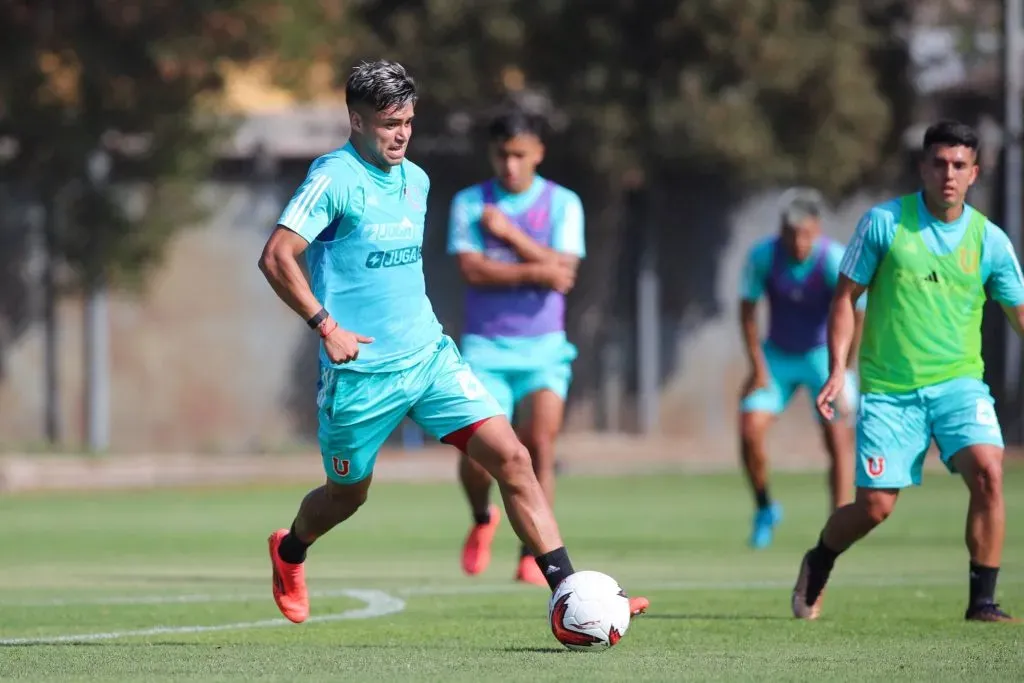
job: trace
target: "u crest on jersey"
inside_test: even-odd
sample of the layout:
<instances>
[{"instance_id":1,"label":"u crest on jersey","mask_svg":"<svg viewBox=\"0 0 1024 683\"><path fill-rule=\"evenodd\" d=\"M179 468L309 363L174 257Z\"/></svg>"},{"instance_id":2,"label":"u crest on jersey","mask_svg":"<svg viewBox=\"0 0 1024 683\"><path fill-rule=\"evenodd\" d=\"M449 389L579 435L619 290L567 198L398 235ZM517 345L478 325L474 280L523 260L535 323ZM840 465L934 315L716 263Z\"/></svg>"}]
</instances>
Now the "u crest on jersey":
<instances>
[{"instance_id":1,"label":"u crest on jersey","mask_svg":"<svg viewBox=\"0 0 1024 683\"><path fill-rule=\"evenodd\" d=\"M977 250L969 248L964 248L959 251L959 264L962 271L966 274L975 274L978 270L979 260Z\"/></svg>"}]
</instances>

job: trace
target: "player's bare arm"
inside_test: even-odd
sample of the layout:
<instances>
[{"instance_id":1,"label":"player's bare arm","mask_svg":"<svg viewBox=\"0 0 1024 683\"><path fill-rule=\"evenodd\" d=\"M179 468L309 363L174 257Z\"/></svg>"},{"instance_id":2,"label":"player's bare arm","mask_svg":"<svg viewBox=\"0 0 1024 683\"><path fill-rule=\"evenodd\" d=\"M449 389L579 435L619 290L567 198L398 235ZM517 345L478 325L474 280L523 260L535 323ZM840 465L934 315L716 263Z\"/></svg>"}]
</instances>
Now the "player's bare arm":
<instances>
[{"instance_id":1,"label":"player's bare arm","mask_svg":"<svg viewBox=\"0 0 1024 683\"><path fill-rule=\"evenodd\" d=\"M740 307L740 324L746 353L750 369L750 375L743 388L743 396L747 396L759 388L767 386L768 380L768 374L767 365L760 342L760 333L756 317L757 301L741 300Z\"/></svg>"},{"instance_id":2,"label":"player's bare arm","mask_svg":"<svg viewBox=\"0 0 1024 683\"><path fill-rule=\"evenodd\" d=\"M856 362L863 334L863 328L865 316L865 311L858 308L855 311L855 321L854 334L846 358L846 367L848 368L854 365Z\"/></svg>"},{"instance_id":3,"label":"player's bare arm","mask_svg":"<svg viewBox=\"0 0 1024 683\"><path fill-rule=\"evenodd\" d=\"M278 225L267 241L259 261L259 268L280 299L307 322L324 309L313 293L298 260L308 245L304 238L286 227ZM359 351L359 344L371 343L373 339L341 328L328 314L317 322L317 328L324 340L324 348L332 362L343 363L357 359Z\"/></svg>"},{"instance_id":4,"label":"player's bare arm","mask_svg":"<svg viewBox=\"0 0 1024 683\"><path fill-rule=\"evenodd\" d=\"M481 224L492 236L509 244L523 261L536 263L554 261L559 262L574 270L578 267L579 259L575 255L567 254L545 246L536 241L526 233L516 228L511 221L500 209L493 205L486 205L483 210Z\"/></svg>"},{"instance_id":5,"label":"player's bare arm","mask_svg":"<svg viewBox=\"0 0 1024 683\"><path fill-rule=\"evenodd\" d=\"M1019 336L1024 337L1024 305L1012 306L1002 304L1001 307L1008 320L1013 328Z\"/></svg>"},{"instance_id":6,"label":"player's bare arm","mask_svg":"<svg viewBox=\"0 0 1024 683\"><path fill-rule=\"evenodd\" d=\"M506 263L488 258L485 254L477 252L462 252L457 255L457 262L462 275L467 284L478 287L511 287L527 285L536 285L549 288L564 294L572 289L575 279L575 271L555 261L516 263Z\"/></svg>"},{"instance_id":7,"label":"player's bare arm","mask_svg":"<svg viewBox=\"0 0 1024 683\"><path fill-rule=\"evenodd\" d=\"M818 395L816 403L819 412L825 419L830 420L835 416L833 403L841 394L844 387L847 366L857 329L857 320L856 303L867 288L842 274L839 277L829 316L828 331L828 342L830 369L830 378Z\"/></svg>"}]
</instances>

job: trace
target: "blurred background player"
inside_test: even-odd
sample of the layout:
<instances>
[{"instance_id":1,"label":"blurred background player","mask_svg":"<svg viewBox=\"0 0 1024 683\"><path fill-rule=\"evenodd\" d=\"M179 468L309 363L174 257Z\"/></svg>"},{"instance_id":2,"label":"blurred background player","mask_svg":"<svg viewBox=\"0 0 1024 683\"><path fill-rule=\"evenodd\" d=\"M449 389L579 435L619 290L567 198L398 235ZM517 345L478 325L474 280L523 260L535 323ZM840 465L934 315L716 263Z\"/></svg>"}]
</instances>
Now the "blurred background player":
<instances>
[{"instance_id":1,"label":"blurred background player","mask_svg":"<svg viewBox=\"0 0 1024 683\"><path fill-rule=\"evenodd\" d=\"M858 418L855 501L835 511L825 525L817 546L805 554L792 597L792 611L797 618L812 619L819 617L824 589L837 556L891 515L901 489L921 484L923 461L933 438L947 470L960 473L969 489L966 540L970 556L967 620L991 622L1015 621L995 603L995 590L1006 530L1002 480L1003 440L989 388L983 380L981 322L987 292L999 302L1017 334L1024 334L1024 278L1008 236L964 200L977 175L978 136L969 126L946 120L926 130L920 167L923 191L876 206L862 218L842 265L842 274L829 321L830 378L816 399L820 413L827 418L833 414L832 403L843 389L853 330L853 302L869 289L859 367L862 396Z\"/></svg>"},{"instance_id":2,"label":"blurred background player","mask_svg":"<svg viewBox=\"0 0 1024 683\"><path fill-rule=\"evenodd\" d=\"M495 177L458 192L452 201L448 251L455 255L467 286L464 333L460 346L463 356L510 420L514 418L520 438L529 450L534 469L549 502L553 504L555 484L555 441L561 427L576 349L565 337L565 295L573 286L578 262L584 255L584 214L578 195L535 173L544 156L541 118L514 109L499 116L490 124L488 152ZM473 524L463 547L462 568L473 576L485 570L490 560L492 540L499 522L499 509L488 502L492 478L485 469L462 454L458 473L473 515ZM516 574L517 580L545 586L545 581L527 547L523 545Z\"/></svg>"},{"instance_id":3,"label":"blurred background player","mask_svg":"<svg viewBox=\"0 0 1024 683\"><path fill-rule=\"evenodd\" d=\"M826 330L829 306L837 284L844 248L821 234L821 217L824 201L819 192L810 188L791 188L780 198L781 232L754 245L749 254L741 282L741 326L751 373L743 388L740 409L741 456L757 504L749 544L756 549L770 545L775 527L782 519L782 507L769 496L765 439L767 430L802 385L813 400L827 380L829 369ZM853 432L847 420L821 421L821 429L829 460L829 484L833 509L851 500L853 485ZM766 295L769 307L769 332L762 342L756 317L757 303ZM851 411L856 399L848 390L846 412Z\"/></svg>"},{"instance_id":4,"label":"blurred background player","mask_svg":"<svg viewBox=\"0 0 1024 683\"><path fill-rule=\"evenodd\" d=\"M305 497L290 529L276 530L269 538L273 594L280 611L292 622L303 622L310 613L303 565L309 545L353 515L366 499L378 450L407 414L434 437L455 446L499 478L510 521L520 539L537 555L538 572L552 589L573 570L550 506L530 464L530 458L497 403L480 384L438 322L426 294L421 257L429 178L419 167L405 159L416 101L415 84L400 64L379 61L355 68L345 86L351 126L350 141L342 148L318 158L283 213L264 250L260 266L277 295L321 335L321 375L318 395L320 447L328 481ZM310 288L297 260L304 252L314 289ZM634 612L643 611L647 600L633 598Z\"/></svg>"}]
</instances>

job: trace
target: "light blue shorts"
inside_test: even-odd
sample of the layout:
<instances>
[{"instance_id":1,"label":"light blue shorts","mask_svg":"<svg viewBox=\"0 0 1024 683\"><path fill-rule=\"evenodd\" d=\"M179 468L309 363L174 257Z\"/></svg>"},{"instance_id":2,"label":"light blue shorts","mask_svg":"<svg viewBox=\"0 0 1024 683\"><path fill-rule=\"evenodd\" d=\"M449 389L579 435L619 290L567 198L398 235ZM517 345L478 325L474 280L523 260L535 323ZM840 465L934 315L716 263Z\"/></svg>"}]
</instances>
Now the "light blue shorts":
<instances>
[{"instance_id":1,"label":"light blue shorts","mask_svg":"<svg viewBox=\"0 0 1024 683\"><path fill-rule=\"evenodd\" d=\"M784 411L796 390L801 386L805 387L811 400L811 408L817 413L813 403L818 393L827 381L829 376L829 361L827 346L820 346L802 354L795 354L784 352L766 340L762 346L769 373L769 385L755 391L741 401L740 408L742 413L763 412L778 415ZM851 413L857 403L857 379L855 373L848 371L844 391L844 400Z\"/></svg>"},{"instance_id":2,"label":"light blue shorts","mask_svg":"<svg viewBox=\"0 0 1024 683\"><path fill-rule=\"evenodd\" d=\"M983 381L973 378L959 378L903 394L866 393L861 396L858 414L856 486L866 488L901 488L920 485L925 455L933 438L937 443L942 461L950 472L956 472L951 458L965 447L984 444L1004 447L1003 439L988 386Z\"/></svg>"},{"instance_id":3,"label":"light blue shorts","mask_svg":"<svg viewBox=\"0 0 1024 683\"><path fill-rule=\"evenodd\" d=\"M536 369L500 370L488 370L480 364L469 362L474 372L484 386L495 399L507 417L512 420L515 409L525 397L542 390L549 390L555 393L564 401L567 395L572 376L571 363L555 363L545 367Z\"/></svg>"},{"instance_id":4,"label":"light blue shorts","mask_svg":"<svg viewBox=\"0 0 1024 683\"><path fill-rule=\"evenodd\" d=\"M365 373L322 366L318 395L320 448L327 476L338 483L351 484L361 481L372 473L379 449L407 415L433 437L439 439L481 420L502 414L502 409L465 363L452 340L446 336L439 341L434 352L412 367L392 372Z\"/></svg>"}]
</instances>

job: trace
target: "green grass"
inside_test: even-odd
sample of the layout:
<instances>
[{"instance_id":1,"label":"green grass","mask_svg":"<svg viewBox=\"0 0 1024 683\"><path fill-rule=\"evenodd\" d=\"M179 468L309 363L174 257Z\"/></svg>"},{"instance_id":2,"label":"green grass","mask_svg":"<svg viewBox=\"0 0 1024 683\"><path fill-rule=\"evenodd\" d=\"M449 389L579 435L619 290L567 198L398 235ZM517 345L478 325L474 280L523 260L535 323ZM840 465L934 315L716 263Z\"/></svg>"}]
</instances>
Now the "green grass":
<instances>
[{"instance_id":1,"label":"green grass","mask_svg":"<svg viewBox=\"0 0 1024 683\"><path fill-rule=\"evenodd\" d=\"M575 565L609 572L631 592L652 598L651 613L634 623L618 647L600 654L572 653L556 644L545 622L547 591L511 583L517 544L506 523L498 534L492 566L484 576L469 580L458 572L458 553L469 517L455 485L377 484L367 505L354 519L317 543L307 564L315 616L336 615L366 606L350 589L376 589L371 597L405 609L375 618L120 637L77 643L0 646L0 679L80 681L165 680L218 681L491 681L870 680L1024 680L1024 627L964 623L967 559L962 540L966 493L958 479L930 471L924 488L905 492L893 518L839 561L820 622L797 622L789 616L789 593L801 554L814 540L824 518L826 501L822 475L779 475L773 487L787 514L773 548L755 553L744 546L751 505L739 475L562 479L558 513ZM245 489L15 496L0 499L0 640L259 622L279 617L270 597L265 538L270 530L288 523L304 490L293 488ZM1015 469L1006 476L1009 527L999 595L1007 608L1024 614L1024 469Z\"/></svg>"}]
</instances>

